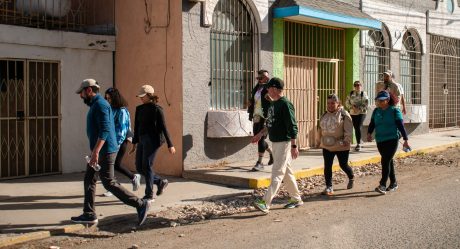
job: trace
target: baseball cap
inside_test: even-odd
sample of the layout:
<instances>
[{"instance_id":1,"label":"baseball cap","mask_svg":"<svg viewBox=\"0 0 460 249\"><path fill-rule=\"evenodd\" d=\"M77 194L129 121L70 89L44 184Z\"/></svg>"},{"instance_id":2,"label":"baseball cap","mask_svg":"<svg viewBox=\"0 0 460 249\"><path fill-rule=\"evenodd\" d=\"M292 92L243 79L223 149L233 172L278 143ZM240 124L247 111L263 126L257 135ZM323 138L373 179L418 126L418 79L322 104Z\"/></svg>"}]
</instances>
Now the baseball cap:
<instances>
[{"instance_id":1,"label":"baseball cap","mask_svg":"<svg viewBox=\"0 0 460 249\"><path fill-rule=\"evenodd\" d=\"M84 80L83 80L81 84L80 85L80 86L76 92L76 94L80 94L85 88L94 86L98 88L100 88L100 87L96 80L92 79L86 79Z\"/></svg>"},{"instance_id":2,"label":"baseball cap","mask_svg":"<svg viewBox=\"0 0 460 249\"><path fill-rule=\"evenodd\" d=\"M390 97L389 93L386 91L380 91L377 95L375 99L376 100L382 100L389 99Z\"/></svg>"},{"instance_id":3,"label":"baseball cap","mask_svg":"<svg viewBox=\"0 0 460 249\"><path fill-rule=\"evenodd\" d=\"M383 73L386 74L391 77L393 76L393 74L391 70L387 70Z\"/></svg>"},{"instance_id":4,"label":"baseball cap","mask_svg":"<svg viewBox=\"0 0 460 249\"><path fill-rule=\"evenodd\" d=\"M278 89L282 89L284 88L284 84L283 80L282 80L278 78L275 77L271 79L270 80L267 84L267 88L272 87L274 87Z\"/></svg>"},{"instance_id":5,"label":"baseball cap","mask_svg":"<svg viewBox=\"0 0 460 249\"><path fill-rule=\"evenodd\" d=\"M145 96L147 94L153 94L154 92L154 88L150 85L143 85L140 89L137 95L136 96L136 97L140 97L140 98Z\"/></svg>"}]
</instances>

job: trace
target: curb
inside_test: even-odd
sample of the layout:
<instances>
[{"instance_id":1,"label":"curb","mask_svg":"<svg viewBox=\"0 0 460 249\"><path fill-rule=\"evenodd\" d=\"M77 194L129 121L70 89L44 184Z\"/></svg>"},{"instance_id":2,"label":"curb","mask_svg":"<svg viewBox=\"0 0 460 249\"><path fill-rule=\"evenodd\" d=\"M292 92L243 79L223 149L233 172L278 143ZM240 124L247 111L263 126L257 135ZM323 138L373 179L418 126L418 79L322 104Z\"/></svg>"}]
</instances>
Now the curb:
<instances>
[{"instance_id":1,"label":"curb","mask_svg":"<svg viewBox=\"0 0 460 249\"><path fill-rule=\"evenodd\" d=\"M453 143L419 149L415 149L409 152L397 152L394 158L403 158L418 154L423 153L423 154L436 152L443 151L451 147L460 146L460 142L455 142ZM324 173L322 165L321 167L316 167L311 169L301 170L294 173L296 179L305 178L317 175L323 175ZM271 178L250 178L248 184L250 189L264 188L270 186ZM350 167L358 167L373 163L380 163L381 157L379 156L374 156L366 159L349 162ZM338 164L334 164L332 168L333 172L340 170L340 166Z\"/></svg>"},{"instance_id":2,"label":"curb","mask_svg":"<svg viewBox=\"0 0 460 249\"><path fill-rule=\"evenodd\" d=\"M48 238L52 236L65 234L68 233L72 233L86 229L91 227L80 224L74 224L72 225L68 225L47 230L27 233L19 235L2 238L0 238L0 248L6 247L35 240L43 239Z\"/></svg>"}]
</instances>

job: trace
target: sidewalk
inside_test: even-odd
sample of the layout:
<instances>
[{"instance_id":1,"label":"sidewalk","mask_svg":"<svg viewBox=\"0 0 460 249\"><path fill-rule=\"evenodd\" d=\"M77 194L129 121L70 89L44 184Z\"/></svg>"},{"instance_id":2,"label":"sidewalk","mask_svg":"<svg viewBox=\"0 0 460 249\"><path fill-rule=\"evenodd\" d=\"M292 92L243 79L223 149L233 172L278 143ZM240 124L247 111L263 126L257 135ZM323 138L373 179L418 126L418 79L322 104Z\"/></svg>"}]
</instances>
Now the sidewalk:
<instances>
[{"instance_id":1,"label":"sidewalk","mask_svg":"<svg viewBox=\"0 0 460 249\"><path fill-rule=\"evenodd\" d=\"M70 217L81 214L83 199L83 173L57 175L0 181L0 239L2 233L25 232L54 228L69 224ZM267 167L263 172L249 172L253 165L253 161L236 164L232 164L224 168L186 171L183 175L189 179L175 178L168 178L170 183L165 193L153 203L152 212L172 207L190 204L199 204L206 199L220 198L231 195L249 193L253 192L248 187L252 188L268 186L271 168ZM400 152L399 156L425 151L432 151L442 149L460 144L460 130L453 130L410 137L410 143L413 149L411 153ZM125 214L136 214L135 209L125 205L113 197L99 197L106 191L98 181L96 203L97 211L101 218ZM304 177L317 174L322 174L322 155L320 150L312 150L302 154L293 164L297 177ZM367 143L361 153L352 152L350 158L351 164L355 166L371 162L378 162L379 158L376 149L375 143ZM132 186L124 176L118 176L122 183L127 189L131 190ZM143 197L144 184L135 194ZM237 188L225 187L230 185L241 187ZM194 180L210 182L215 183L203 183Z\"/></svg>"},{"instance_id":2,"label":"sidewalk","mask_svg":"<svg viewBox=\"0 0 460 249\"><path fill-rule=\"evenodd\" d=\"M187 170L183 174L184 178L221 184L231 186L253 189L270 186L271 167L265 167L264 171L258 172L252 172L250 171L256 160L253 161L241 162L230 164L225 167L206 169ZM440 149L460 143L460 129L441 132L434 132L416 136L409 136L409 143L412 148L412 152L406 153L402 151L402 144L400 144L396 157L402 157L410 155L415 153L431 151L436 149ZM299 157L292 162L296 178L302 178L314 175L323 175L323 165L322 150L318 149L313 149L305 152L301 152ZM377 150L376 143L365 143L361 152L357 152L351 151L349 160L351 166L360 166L369 163L380 163L380 156ZM333 170L339 169L337 158L335 158ZM268 160L268 156L262 161L266 163ZM256 146L253 151L257 151Z\"/></svg>"}]
</instances>

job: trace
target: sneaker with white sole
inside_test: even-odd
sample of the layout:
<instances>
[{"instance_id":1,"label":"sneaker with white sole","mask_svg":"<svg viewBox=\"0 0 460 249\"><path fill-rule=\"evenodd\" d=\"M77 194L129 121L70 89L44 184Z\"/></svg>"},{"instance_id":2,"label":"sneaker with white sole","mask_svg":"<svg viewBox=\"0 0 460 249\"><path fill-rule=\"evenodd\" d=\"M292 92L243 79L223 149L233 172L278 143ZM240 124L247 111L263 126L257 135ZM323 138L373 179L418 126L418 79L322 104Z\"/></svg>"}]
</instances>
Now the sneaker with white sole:
<instances>
[{"instance_id":1,"label":"sneaker with white sole","mask_svg":"<svg viewBox=\"0 0 460 249\"><path fill-rule=\"evenodd\" d=\"M109 191L108 191L104 193L103 194L104 197L109 197L114 196L112 195L114 194Z\"/></svg>"},{"instance_id":2,"label":"sneaker with white sole","mask_svg":"<svg viewBox=\"0 0 460 249\"><path fill-rule=\"evenodd\" d=\"M397 190L399 186L398 185L397 183L392 183L394 184L390 184L388 188L386 188L387 193L388 192L392 192Z\"/></svg>"},{"instance_id":3,"label":"sneaker with white sole","mask_svg":"<svg viewBox=\"0 0 460 249\"><path fill-rule=\"evenodd\" d=\"M333 187L331 186L327 187L326 187L324 191L323 190L322 195L326 195L329 196L333 195L334 191L333 192Z\"/></svg>"},{"instance_id":4,"label":"sneaker with white sole","mask_svg":"<svg viewBox=\"0 0 460 249\"><path fill-rule=\"evenodd\" d=\"M269 212L269 210L267 206L265 201L259 199L254 201L253 206L264 213L264 214L268 214Z\"/></svg>"},{"instance_id":5,"label":"sneaker with white sole","mask_svg":"<svg viewBox=\"0 0 460 249\"><path fill-rule=\"evenodd\" d=\"M262 163L258 162L257 162L255 166L253 167L251 171L260 171L264 170L264 165Z\"/></svg>"},{"instance_id":6,"label":"sneaker with white sole","mask_svg":"<svg viewBox=\"0 0 460 249\"><path fill-rule=\"evenodd\" d=\"M361 151L362 147L361 144L358 144L355 148L354 150L357 152Z\"/></svg>"},{"instance_id":7,"label":"sneaker with white sole","mask_svg":"<svg viewBox=\"0 0 460 249\"><path fill-rule=\"evenodd\" d=\"M74 217L71 217L71 221L78 224L94 224L98 223L98 220L96 216L87 213L83 213L82 215Z\"/></svg>"},{"instance_id":8,"label":"sneaker with white sole","mask_svg":"<svg viewBox=\"0 0 460 249\"><path fill-rule=\"evenodd\" d=\"M284 207L285 209L289 209L296 208L303 205L305 203L301 200L290 199L286 205Z\"/></svg>"},{"instance_id":9,"label":"sneaker with white sole","mask_svg":"<svg viewBox=\"0 0 460 249\"><path fill-rule=\"evenodd\" d=\"M134 178L132 179L133 191L137 191L138 190L140 186L141 176L140 174L134 174Z\"/></svg>"},{"instance_id":10,"label":"sneaker with white sole","mask_svg":"<svg viewBox=\"0 0 460 249\"><path fill-rule=\"evenodd\" d=\"M382 185L379 185L379 186L375 188L375 191L383 195L387 194L386 193L386 187Z\"/></svg>"}]
</instances>

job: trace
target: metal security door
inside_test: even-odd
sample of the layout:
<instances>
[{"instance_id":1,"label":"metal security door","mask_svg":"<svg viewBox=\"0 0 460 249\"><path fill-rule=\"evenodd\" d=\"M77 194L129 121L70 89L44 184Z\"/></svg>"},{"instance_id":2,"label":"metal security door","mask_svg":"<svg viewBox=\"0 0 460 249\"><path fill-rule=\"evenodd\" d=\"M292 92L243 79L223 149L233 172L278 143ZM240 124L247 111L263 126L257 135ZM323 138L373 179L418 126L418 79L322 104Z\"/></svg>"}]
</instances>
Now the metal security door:
<instances>
[{"instance_id":1,"label":"metal security door","mask_svg":"<svg viewBox=\"0 0 460 249\"><path fill-rule=\"evenodd\" d=\"M40 175L60 172L60 128L59 107L60 85L59 64L54 62L18 60L0 60L0 175L1 179L21 177L33 175Z\"/></svg>"},{"instance_id":2,"label":"metal security door","mask_svg":"<svg viewBox=\"0 0 460 249\"><path fill-rule=\"evenodd\" d=\"M26 135L25 108L26 108L25 79L25 61L19 60L0 60L0 178L7 178L18 177L27 175L26 165L27 163L26 144L27 146Z\"/></svg>"},{"instance_id":3,"label":"metal security door","mask_svg":"<svg viewBox=\"0 0 460 249\"><path fill-rule=\"evenodd\" d=\"M460 93L459 89L460 85L460 40L438 36L431 36L430 67L430 94L429 117L429 125L430 129L442 129L456 127L460 126L460 110L459 106L460 102Z\"/></svg>"},{"instance_id":4,"label":"metal security door","mask_svg":"<svg viewBox=\"0 0 460 249\"><path fill-rule=\"evenodd\" d=\"M305 58L298 56L285 56L285 94L293 104L295 108L296 119L298 123L298 129L299 133L298 138L298 144L300 149L307 149L315 145L317 108L316 95L316 60L309 58Z\"/></svg>"},{"instance_id":5,"label":"metal security door","mask_svg":"<svg viewBox=\"0 0 460 249\"><path fill-rule=\"evenodd\" d=\"M319 120L321 116L326 111L327 101L327 96L333 93L339 95L338 72L338 62L334 61L317 61L317 93L318 109L317 120Z\"/></svg>"}]
</instances>

